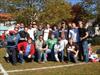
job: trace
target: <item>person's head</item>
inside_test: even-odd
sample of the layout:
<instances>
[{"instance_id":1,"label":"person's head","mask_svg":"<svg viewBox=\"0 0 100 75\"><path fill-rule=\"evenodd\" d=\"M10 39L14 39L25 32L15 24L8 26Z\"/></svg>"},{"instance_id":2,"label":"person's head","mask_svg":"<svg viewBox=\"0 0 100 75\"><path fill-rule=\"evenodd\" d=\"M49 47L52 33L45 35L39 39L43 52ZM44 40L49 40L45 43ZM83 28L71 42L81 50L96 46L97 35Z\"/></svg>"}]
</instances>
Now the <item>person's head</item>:
<instances>
[{"instance_id":1,"label":"person's head","mask_svg":"<svg viewBox=\"0 0 100 75\"><path fill-rule=\"evenodd\" d=\"M50 24L47 24L47 29L49 29L50 28Z\"/></svg>"},{"instance_id":2,"label":"person's head","mask_svg":"<svg viewBox=\"0 0 100 75\"><path fill-rule=\"evenodd\" d=\"M65 36L61 36L61 39L66 39Z\"/></svg>"},{"instance_id":3,"label":"person's head","mask_svg":"<svg viewBox=\"0 0 100 75\"><path fill-rule=\"evenodd\" d=\"M36 21L32 22L32 27L35 28L37 27L37 23L35 22Z\"/></svg>"},{"instance_id":4,"label":"person's head","mask_svg":"<svg viewBox=\"0 0 100 75\"><path fill-rule=\"evenodd\" d=\"M76 28L76 23L73 22L72 24L72 28Z\"/></svg>"},{"instance_id":5,"label":"person's head","mask_svg":"<svg viewBox=\"0 0 100 75\"><path fill-rule=\"evenodd\" d=\"M29 26L30 30L32 28L32 24L30 24Z\"/></svg>"},{"instance_id":6,"label":"person's head","mask_svg":"<svg viewBox=\"0 0 100 75\"><path fill-rule=\"evenodd\" d=\"M55 24L53 27L53 30L57 30L57 26Z\"/></svg>"},{"instance_id":7,"label":"person's head","mask_svg":"<svg viewBox=\"0 0 100 75\"><path fill-rule=\"evenodd\" d=\"M83 22L81 21L78 22L80 28L83 28Z\"/></svg>"},{"instance_id":8,"label":"person's head","mask_svg":"<svg viewBox=\"0 0 100 75\"><path fill-rule=\"evenodd\" d=\"M44 40L43 39L43 35L40 35L39 38L40 41Z\"/></svg>"},{"instance_id":9,"label":"person's head","mask_svg":"<svg viewBox=\"0 0 100 75\"><path fill-rule=\"evenodd\" d=\"M73 43L73 39L71 38L70 37L68 41L71 46Z\"/></svg>"},{"instance_id":10,"label":"person's head","mask_svg":"<svg viewBox=\"0 0 100 75\"><path fill-rule=\"evenodd\" d=\"M25 27L24 30L26 32L28 32L28 27Z\"/></svg>"},{"instance_id":11,"label":"person's head","mask_svg":"<svg viewBox=\"0 0 100 75\"><path fill-rule=\"evenodd\" d=\"M62 22L61 25L64 29L66 25L66 23L64 22Z\"/></svg>"},{"instance_id":12,"label":"person's head","mask_svg":"<svg viewBox=\"0 0 100 75\"><path fill-rule=\"evenodd\" d=\"M32 42L32 38L28 38L28 43L31 44Z\"/></svg>"},{"instance_id":13,"label":"person's head","mask_svg":"<svg viewBox=\"0 0 100 75\"><path fill-rule=\"evenodd\" d=\"M40 24L38 28L40 30L42 30L42 26Z\"/></svg>"},{"instance_id":14,"label":"person's head","mask_svg":"<svg viewBox=\"0 0 100 75\"><path fill-rule=\"evenodd\" d=\"M72 23L70 21L68 24L69 29L70 28L72 28Z\"/></svg>"},{"instance_id":15,"label":"person's head","mask_svg":"<svg viewBox=\"0 0 100 75\"><path fill-rule=\"evenodd\" d=\"M16 27L13 29L15 30L15 34L18 33L19 29Z\"/></svg>"},{"instance_id":16,"label":"person's head","mask_svg":"<svg viewBox=\"0 0 100 75\"><path fill-rule=\"evenodd\" d=\"M35 24L31 27L36 28L37 28L37 25Z\"/></svg>"},{"instance_id":17,"label":"person's head","mask_svg":"<svg viewBox=\"0 0 100 75\"><path fill-rule=\"evenodd\" d=\"M34 25L36 25L36 22L34 21L31 23Z\"/></svg>"},{"instance_id":18,"label":"person's head","mask_svg":"<svg viewBox=\"0 0 100 75\"><path fill-rule=\"evenodd\" d=\"M54 39L55 38L54 34L51 34L50 39Z\"/></svg>"},{"instance_id":19,"label":"person's head","mask_svg":"<svg viewBox=\"0 0 100 75\"><path fill-rule=\"evenodd\" d=\"M20 24L16 24L16 26L14 27L20 28Z\"/></svg>"},{"instance_id":20,"label":"person's head","mask_svg":"<svg viewBox=\"0 0 100 75\"><path fill-rule=\"evenodd\" d=\"M24 24L22 23L20 23L20 28L24 28Z\"/></svg>"}]
</instances>

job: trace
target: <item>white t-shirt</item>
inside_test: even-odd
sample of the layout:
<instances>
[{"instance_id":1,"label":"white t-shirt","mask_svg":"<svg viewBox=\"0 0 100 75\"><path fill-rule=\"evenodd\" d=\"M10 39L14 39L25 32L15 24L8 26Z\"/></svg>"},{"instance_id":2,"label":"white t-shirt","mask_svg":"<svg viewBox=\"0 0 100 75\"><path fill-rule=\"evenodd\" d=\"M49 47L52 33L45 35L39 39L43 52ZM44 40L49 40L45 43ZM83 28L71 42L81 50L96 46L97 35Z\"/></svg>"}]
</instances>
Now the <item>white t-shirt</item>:
<instances>
[{"instance_id":1,"label":"white t-shirt","mask_svg":"<svg viewBox=\"0 0 100 75\"><path fill-rule=\"evenodd\" d=\"M32 39L33 40L35 40L34 35L35 37L34 33L35 34L37 30L36 28L32 28L28 30L28 32L30 36Z\"/></svg>"},{"instance_id":2,"label":"white t-shirt","mask_svg":"<svg viewBox=\"0 0 100 75\"><path fill-rule=\"evenodd\" d=\"M68 43L69 42L65 39L63 40L61 40L59 45L56 44L54 47L54 50L59 51L63 51Z\"/></svg>"},{"instance_id":3,"label":"white t-shirt","mask_svg":"<svg viewBox=\"0 0 100 75\"><path fill-rule=\"evenodd\" d=\"M64 50L66 46L68 43L69 42L65 39L64 39L60 41L60 47L59 51L60 51Z\"/></svg>"},{"instance_id":4,"label":"white t-shirt","mask_svg":"<svg viewBox=\"0 0 100 75\"><path fill-rule=\"evenodd\" d=\"M59 51L60 47L60 43L59 45L57 44L55 44L54 49L54 51Z\"/></svg>"},{"instance_id":5,"label":"white t-shirt","mask_svg":"<svg viewBox=\"0 0 100 75\"><path fill-rule=\"evenodd\" d=\"M78 29L71 29L69 32L69 38L72 38L73 40L73 42L79 42L79 34Z\"/></svg>"},{"instance_id":6,"label":"white t-shirt","mask_svg":"<svg viewBox=\"0 0 100 75\"><path fill-rule=\"evenodd\" d=\"M50 29L45 29L44 32L44 36L43 37L44 41L47 41L48 40L49 32L52 30Z\"/></svg>"}]
</instances>

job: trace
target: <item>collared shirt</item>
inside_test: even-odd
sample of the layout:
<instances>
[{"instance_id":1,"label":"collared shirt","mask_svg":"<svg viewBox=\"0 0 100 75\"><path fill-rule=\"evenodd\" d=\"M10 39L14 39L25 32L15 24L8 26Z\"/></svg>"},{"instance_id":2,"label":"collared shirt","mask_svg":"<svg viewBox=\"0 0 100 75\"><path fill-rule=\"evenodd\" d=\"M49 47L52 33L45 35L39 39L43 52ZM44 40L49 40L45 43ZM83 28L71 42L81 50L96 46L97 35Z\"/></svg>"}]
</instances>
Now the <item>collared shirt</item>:
<instances>
[{"instance_id":1,"label":"collared shirt","mask_svg":"<svg viewBox=\"0 0 100 75\"><path fill-rule=\"evenodd\" d=\"M29 43L26 48L25 54L28 55L30 52L31 45Z\"/></svg>"}]
</instances>

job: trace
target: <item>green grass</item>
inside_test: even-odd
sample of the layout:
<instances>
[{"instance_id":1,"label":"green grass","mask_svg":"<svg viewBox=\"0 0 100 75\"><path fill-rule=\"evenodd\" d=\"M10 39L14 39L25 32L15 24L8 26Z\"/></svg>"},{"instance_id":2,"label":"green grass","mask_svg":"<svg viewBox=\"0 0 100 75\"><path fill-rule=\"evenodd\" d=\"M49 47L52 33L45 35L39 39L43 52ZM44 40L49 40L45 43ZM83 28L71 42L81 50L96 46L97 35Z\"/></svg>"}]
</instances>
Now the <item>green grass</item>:
<instances>
[{"instance_id":1,"label":"green grass","mask_svg":"<svg viewBox=\"0 0 100 75\"><path fill-rule=\"evenodd\" d=\"M79 66L67 67L63 68L51 69L43 70L33 71L25 72L21 72L17 73L19 72L15 73L8 73L11 75L100 75L100 63L89 63L91 64L86 64Z\"/></svg>"},{"instance_id":2,"label":"green grass","mask_svg":"<svg viewBox=\"0 0 100 75\"><path fill-rule=\"evenodd\" d=\"M99 70L100 72L100 63L99 62L97 63L93 63L85 64L77 66L67 67L61 68L51 69L43 70L33 71L19 72L13 73L9 73L9 75L100 75L99 72L100 74ZM0 49L0 62L3 66L5 70L11 70L26 69L33 68L46 67L50 66L63 65L72 64L70 63L64 63L52 62L48 62L43 64L39 64L35 62L30 63L26 63L22 64L18 63L17 66L12 66L12 64L8 63L7 64L3 58L4 54L5 56L5 49ZM100 46L92 46L92 48L94 51L98 49L100 49Z\"/></svg>"}]
</instances>

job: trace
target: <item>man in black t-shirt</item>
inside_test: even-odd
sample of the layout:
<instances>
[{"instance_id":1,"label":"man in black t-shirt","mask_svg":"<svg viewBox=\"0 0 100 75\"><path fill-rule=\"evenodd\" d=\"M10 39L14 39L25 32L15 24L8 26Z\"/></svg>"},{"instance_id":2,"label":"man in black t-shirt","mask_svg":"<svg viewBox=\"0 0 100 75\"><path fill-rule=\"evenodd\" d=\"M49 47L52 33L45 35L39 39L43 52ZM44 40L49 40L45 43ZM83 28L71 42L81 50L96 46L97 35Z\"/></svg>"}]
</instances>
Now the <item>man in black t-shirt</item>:
<instances>
[{"instance_id":1,"label":"man in black t-shirt","mask_svg":"<svg viewBox=\"0 0 100 75\"><path fill-rule=\"evenodd\" d=\"M85 62L88 62L89 58L88 57L88 41L87 43L88 34L87 30L83 27L83 22L81 21L79 21L79 30L80 42L80 50L79 54L81 55L82 53L83 59Z\"/></svg>"}]
</instances>

